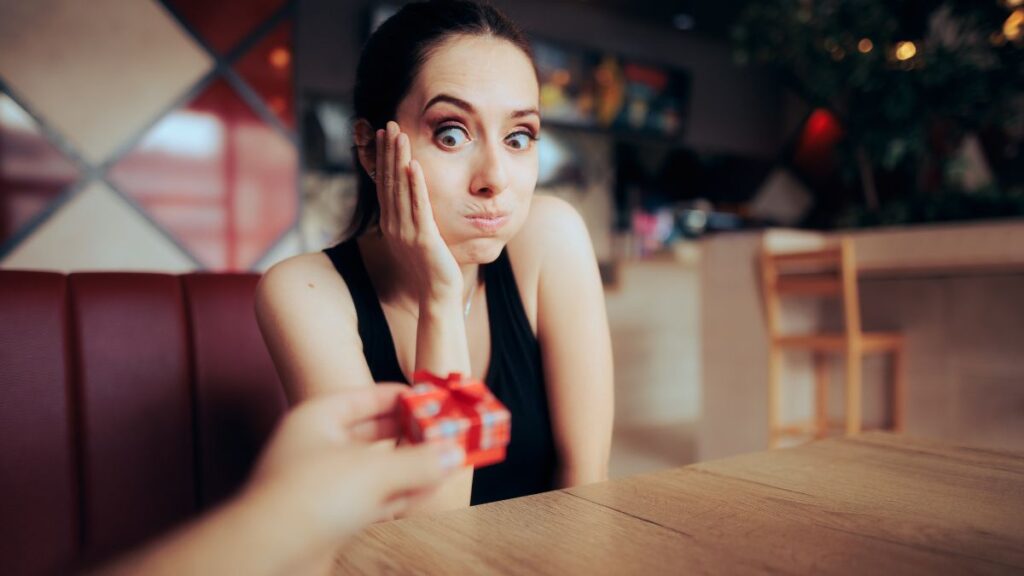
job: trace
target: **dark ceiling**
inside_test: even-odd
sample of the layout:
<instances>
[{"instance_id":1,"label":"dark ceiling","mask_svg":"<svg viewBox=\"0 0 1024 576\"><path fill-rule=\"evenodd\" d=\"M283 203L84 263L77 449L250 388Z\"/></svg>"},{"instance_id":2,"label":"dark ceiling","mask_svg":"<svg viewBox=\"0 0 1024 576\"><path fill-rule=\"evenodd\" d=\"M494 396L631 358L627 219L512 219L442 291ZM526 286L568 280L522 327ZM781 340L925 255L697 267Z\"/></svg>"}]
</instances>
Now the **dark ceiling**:
<instances>
[{"instance_id":1,"label":"dark ceiling","mask_svg":"<svg viewBox=\"0 0 1024 576\"><path fill-rule=\"evenodd\" d=\"M750 0L560 0L567 3L582 4L613 12L621 16L643 22L647 24L677 30L674 23L677 15L683 14L691 17L694 25L692 30L678 33L693 33L727 39L732 25L739 13Z\"/></svg>"}]
</instances>

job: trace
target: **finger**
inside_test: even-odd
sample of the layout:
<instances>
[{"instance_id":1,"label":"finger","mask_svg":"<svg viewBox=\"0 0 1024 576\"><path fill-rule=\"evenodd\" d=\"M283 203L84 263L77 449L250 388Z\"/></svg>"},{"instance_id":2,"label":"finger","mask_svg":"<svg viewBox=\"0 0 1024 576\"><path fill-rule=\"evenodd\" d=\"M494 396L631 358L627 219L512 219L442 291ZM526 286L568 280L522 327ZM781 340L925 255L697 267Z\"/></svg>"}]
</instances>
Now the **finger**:
<instances>
[{"instance_id":1,"label":"finger","mask_svg":"<svg viewBox=\"0 0 1024 576\"><path fill-rule=\"evenodd\" d=\"M381 491L382 501L388 501L398 495L431 488L439 484L455 471L461 469L465 456L462 447L456 444L425 443L406 447L399 447L392 451L379 453L376 462L378 486Z\"/></svg>"},{"instance_id":2,"label":"finger","mask_svg":"<svg viewBox=\"0 0 1024 576\"><path fill-rule=\"evenodd\" d=\"M383 506L376 521L387 521L395 519L396 516L407 510L410 504L409 499L403 496L395 498Z\"/></svg>"},{"instance_id":3,"label":"finger","mask_svg":"<svg viewBox=\"0 0 1024 576\"><path fill-rule=\"evenodd\" d=\"M350 426L349 431L349 437L354 440L364 442L375 442L381 440L398 438L400 430L400 423L392 412L385 415L361 421Z\"/></svg>"},{"instance_id":4,"label":"finger","mask_svg":"<svg viewBox=\"0 0 1024 576\"><path fill-rule=\"evenodd\" d=\"M411 218L410 184L407 175L407 167L411 158L411 153L408 135L401 133L396 138L395 176L396 180L395 188L396 200L396 214L403 226L414 227L416 223Z\"/></svg>"},{"instance_id":5,"label":"finger","mask_svg":"<svg viewBox=\"0 0 1024 576\"><path fill-rule=\"evenodd\" d=\"M384 504L382 516L384 520L390 520L429 499L437 493L439 486L435 485L424 489L402 493L393 497L392 499Z\"/></svg>"},{"instance_id":6,"label":"finger","mask_svg":"<svg viewBox=\"0 0 1024 576\"><path fill-rule=\"evenodd\" d=\"M387 198L391 212L392 225L399 225L401 222L401 214L398 210L395 185L395 148L397 133L397 124L389 120L386 126L386 132L385 155L384 161L386 166L385 171L385 185Z\"/></svg>"},{"instance_id":7,"label":"finger","mask_svg":"<svg viewBox=\"0 0 1024 576\"><path fill-rule=\"evenodd\" d=\"M376 156L375 169L376 173L375 182L380 213L380 224L381 230L384 230L384 225L389 215L390 202L387 197L386 192L383 185L385 168L384 155L385 131L379 128L375 133L375 148Z\"/></svg>"},{"instance_id":8,"label":"finger","mask_svg":"<svg viewBox=\"0 0 1024 576\"><path fill-rule=\"evenodd\" d=\"M412 202L412 206L411 211L413 215L413 219L417 226L421 226L425 223L433 223L432 208L430 204L427 188L421 165L417 160L411 159L409 166L410 178L412 185L412 190L410 194Z\"/></svg>"},{"instance_id":9,"label":"finger","mask_svg":"<svg viewBox=\"0 0 1024 576\"><path fill-rule=\"evenodd\" d=\"M389 502L397 500L404 500L407 506L414 506L420 502L428 499L438 492L443 484L435 484L427 487L399 493L395 494Z\"/></svg>"},{"instance_id":10,"label":"finger","mask_svg":"<svg viewBox=\"0 0 1024 576\"><path fill-rule=\"evenodd\" d=\"M349 415L346 420L349 438L356 441L373 442L378 440L393 439L399 437L400 427L397 412L397 406L398 398L402 392L409 389L408 385L395 383L381 383L374 386L374 392L373 405L365 404L351 406Z\"/></svg>"},{"instance_id":11,"label":"finger","mask_svg":"<svg viewBox=\"0 0 1024 576\"><path fill-rule=\"evenodd\" d=\"M369 419L373 419L395 415L398 397L408 386L393 384L377 384L370 387L357 389L364 392L351 396L343 423L348 425L352 425Z\"/></svg>"},{"instance_id":12,"label":"finger","mask_svg":"<svg viewBox=\"0 0 1024 576\"><path fill-rule=\"evenodd\" d=\"M329 419L333 423L345 428L365 420L383 417L394 416L398 396L406 386L395 384L380 384L371 386L348 389L307 401L324 417Z\"/></svg>"}]
</instances>

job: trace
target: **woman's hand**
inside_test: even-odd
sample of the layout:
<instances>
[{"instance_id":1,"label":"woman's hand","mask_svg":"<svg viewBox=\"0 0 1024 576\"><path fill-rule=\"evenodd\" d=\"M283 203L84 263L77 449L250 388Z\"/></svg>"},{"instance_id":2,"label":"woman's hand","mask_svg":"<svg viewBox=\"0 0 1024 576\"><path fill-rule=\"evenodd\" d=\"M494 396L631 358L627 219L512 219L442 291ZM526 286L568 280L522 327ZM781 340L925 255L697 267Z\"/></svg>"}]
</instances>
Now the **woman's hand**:
<instances>
[{"instance_id":1,"label":"woman's hand","mask_svg":"<svg viewBox=\"0 0 1024 576\"><path fill-rule=\"evenodd\" d=\"M385 129L376 131L376 185L380 209L380 228L391 250L400 262L404 262L414 282L420 304L451 298L461 301L463 290L463 280L459 266L443 239L435 222L424 177L419 163L411 158L411 148L408 135L402 132L396 122L388 122Z\"/></svg>"}]
</instances>

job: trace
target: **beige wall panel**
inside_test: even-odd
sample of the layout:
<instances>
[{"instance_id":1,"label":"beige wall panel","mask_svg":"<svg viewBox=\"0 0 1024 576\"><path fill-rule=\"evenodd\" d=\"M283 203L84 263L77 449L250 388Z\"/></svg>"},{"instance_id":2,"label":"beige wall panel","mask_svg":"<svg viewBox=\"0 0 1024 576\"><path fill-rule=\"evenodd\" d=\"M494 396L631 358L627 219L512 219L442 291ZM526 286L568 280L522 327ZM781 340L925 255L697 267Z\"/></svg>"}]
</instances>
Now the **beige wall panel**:
<instances>
[{"instance_id":1,"label":"beige wall panel","mask_svg":"<svg viewBox=\"0 0 1024 576\"><path fill-rule=\"evenodd\" d=\"M187 35L162 7L150 0L34 0L25 2L7 1L0 4L0 75L35 110L68 139L90 161L101 162L188 89L211 65L209 58Z\"/></svg>"},{"instance_id":2,"label":"beige wall panel","mask_svg":"<svg viewBox=\"0 0 1024 576\"><path fill-rule=\"evenodd\" d=\"M258 272L264 272L275 264L283 260L301 253L305 251L303 245L301 235L297 230L292 230L286 234L270 249L254 267Z\"/></svg>"},{"instance_id":3,"label":"beige wall panel","mask_svg":"<svg viewBox=\"0 0 1024 576\"><path fill-rule=\"evenodd\" d=\"M193 270L196 266L187 256L104 183L94 182L79 193L37 229L0 263L0 268L55 270L65 272L87 270L129 270L171 272L177 273Z\"/></svg>"},{"instance_id":4,"label":"beige wall panel","mask_svg":"<svg viewBox=\"0 0 1024 576\"><path fill-rule=\"evenodd\" d=\"M700 328L698 267L694 264L685 264L671 259L641 261L624 261L619 266L619 285L607 291L605 295L613 346L617 426L647 426L691 422L699 419L701 406L699 340Z\"/></svg>"}]
</instances>

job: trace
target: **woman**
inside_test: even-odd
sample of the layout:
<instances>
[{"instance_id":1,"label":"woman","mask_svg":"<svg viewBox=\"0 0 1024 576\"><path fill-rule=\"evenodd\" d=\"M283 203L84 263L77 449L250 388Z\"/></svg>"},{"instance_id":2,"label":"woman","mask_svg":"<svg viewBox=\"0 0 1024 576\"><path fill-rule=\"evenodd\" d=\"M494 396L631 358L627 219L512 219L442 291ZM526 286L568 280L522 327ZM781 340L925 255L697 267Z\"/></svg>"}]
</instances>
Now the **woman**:
<instances>
[{"instance_id":1,"label":"woman","mask_svg":"<svg viewBox=\"0 0 1024 576\"><path fill-rule=\"evenodd\" d=\"M300 255L279 263L267 272L258 290L257 315L270 351L293 400L386 381L407 382L414 371L461 372L483 380L512 413L512 436L505 462L475 471L466 469L445 484L420 510L450 509L606 479L613 413L611 351L602 288L591 243L581 218L569 205L551 197L533 197L538 172L539 88L528 43L513 23L493 8L473 2L447 0L406 5L371 36L362 53L355 84L355 152L361 170L352 239L319 253Z\"/></svg>"}]
</instances>

